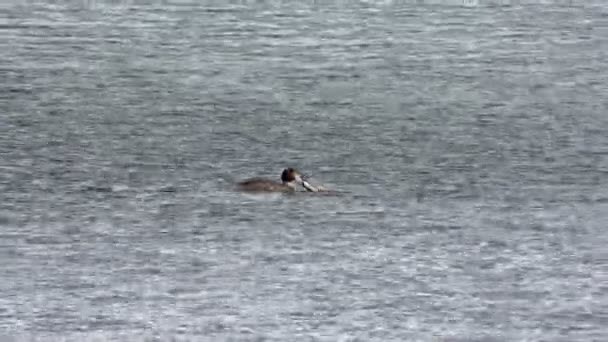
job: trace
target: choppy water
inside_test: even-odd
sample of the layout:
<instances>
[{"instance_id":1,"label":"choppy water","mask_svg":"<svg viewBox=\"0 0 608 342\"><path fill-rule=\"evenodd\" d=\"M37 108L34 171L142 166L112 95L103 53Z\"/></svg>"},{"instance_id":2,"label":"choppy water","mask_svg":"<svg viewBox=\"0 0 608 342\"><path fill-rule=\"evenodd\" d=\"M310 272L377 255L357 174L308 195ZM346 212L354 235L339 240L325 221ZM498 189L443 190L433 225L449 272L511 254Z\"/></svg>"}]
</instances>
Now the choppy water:
<instances>
[{"instance_id":1,"label":"choppy water","mask_svg":"<svg viewBox=\"0 0 608 342\"><path fill-rule=\"evenodd\" d=\"M556 1L468 2L437 2L361 4L268 3L212 6L165 1L154 5L93 2L31 2L2 5L0 31L0 335L57 340L158 340L379 341L431 340L448 341L602 341L608 338L608 6L600 2ZM288 164L312 175L317 183L342 191L341 196L283 195L251 196L232 191L235 180L253 176L277 177Z\"/></svg>"}]
</instances>

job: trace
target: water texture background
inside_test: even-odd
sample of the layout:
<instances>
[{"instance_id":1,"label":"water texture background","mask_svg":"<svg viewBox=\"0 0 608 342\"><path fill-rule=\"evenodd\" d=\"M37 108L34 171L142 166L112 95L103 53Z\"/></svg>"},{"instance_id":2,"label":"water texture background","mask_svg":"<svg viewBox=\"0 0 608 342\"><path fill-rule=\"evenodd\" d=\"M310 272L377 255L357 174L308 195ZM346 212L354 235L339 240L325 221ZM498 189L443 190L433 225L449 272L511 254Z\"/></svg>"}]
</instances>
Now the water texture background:
<instances>
[{"instance_id":1,"label":"water texture background","mask_svg":"<svg viewBox=\"0 0 608 342\"><path fill-rule=\"evenodd\" d=\"M603 341L608 337L608 6L600 1L480 1L441 1L302 3L295 2L221 3L84 1L5 3L0 12L0 331L7 336L26 336L49 340L133 340L137 339L301 341L403 341L408 340L483 341L545 340L550 341ZM234 191L233 182L255 175L277 179L284 166L297 167L323 185L342 191L339 196L292 195L247 195Z\"/></svg>"}]
</instances>

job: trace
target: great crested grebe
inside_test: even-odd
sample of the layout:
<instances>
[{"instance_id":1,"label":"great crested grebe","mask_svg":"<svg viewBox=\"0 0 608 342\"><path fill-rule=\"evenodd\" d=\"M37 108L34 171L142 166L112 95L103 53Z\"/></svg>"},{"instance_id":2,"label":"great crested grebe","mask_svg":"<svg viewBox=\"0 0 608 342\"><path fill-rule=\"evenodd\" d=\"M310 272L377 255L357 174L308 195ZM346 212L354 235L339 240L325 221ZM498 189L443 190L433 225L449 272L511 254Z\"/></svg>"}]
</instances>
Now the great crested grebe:
<instances>
[{"instance_id":1,"label":"great crested grebe","mask_svg":"<svg viewBox=\"0 0 608 342\"><path fill-rule=\"evenodd\" d=\"M262 178L253 178L242 181L238 183L239 190L250 192L294 192L296 189L297 183L304 184L305 182L299 172L293 168L287 168L282 171L281 178L282 183Z\"/></svg>"}]
</instances>

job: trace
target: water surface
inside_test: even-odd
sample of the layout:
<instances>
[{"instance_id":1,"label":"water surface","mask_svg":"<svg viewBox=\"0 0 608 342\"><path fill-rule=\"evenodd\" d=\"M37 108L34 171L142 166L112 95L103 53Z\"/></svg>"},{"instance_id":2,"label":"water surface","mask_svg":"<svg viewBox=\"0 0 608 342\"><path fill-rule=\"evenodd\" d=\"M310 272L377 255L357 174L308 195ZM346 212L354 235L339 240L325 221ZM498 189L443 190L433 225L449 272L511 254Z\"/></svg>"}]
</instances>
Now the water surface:
<instances>
[{"instance_id":1,"label":"water surface","mask_svg":"<svg viewBox=\"0 0 608 342\"><path fill-rule=\"evenodd\" d=\"M605 229L608 218L608 6L600 2L517 2L511 6L479 1L462 7L451 3L322 5L287 3L281 5L117 4L111 1L90 3L29 2L4 6L0 23L0 142L0 331L9 336L33 336L45 340L158 340L369 341L442 340L449 341L602 341L608 336L608 234ZM292 195L247 195L233 191L234 181L253 176L278 177L283 167L296 166L322 185L342 191L341 196Z\"/></svg>"}]
</instances>

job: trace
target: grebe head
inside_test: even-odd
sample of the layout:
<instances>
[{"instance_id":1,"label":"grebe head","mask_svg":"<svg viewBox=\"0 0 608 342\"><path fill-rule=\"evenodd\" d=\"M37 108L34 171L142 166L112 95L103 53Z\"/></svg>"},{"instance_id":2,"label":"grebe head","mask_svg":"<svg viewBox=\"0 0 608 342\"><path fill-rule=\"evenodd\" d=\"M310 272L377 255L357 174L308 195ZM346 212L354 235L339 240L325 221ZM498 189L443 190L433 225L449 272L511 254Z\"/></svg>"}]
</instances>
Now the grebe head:
<instances>
[{"instance_id":1,"label":"grebe head","mask_svg":"<svg viewBox=\"0 0 608 342\"><path fill-rule=\"evenodd\" d=\"M281 179L284 184L291 185L295 186L294 182L302 183L303 179L299 172L292 168L287 168L282 171Z\"/></svg>"}]
</instances>

